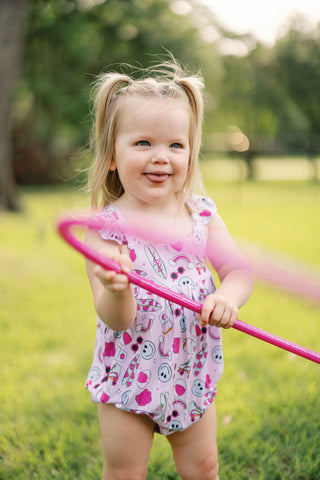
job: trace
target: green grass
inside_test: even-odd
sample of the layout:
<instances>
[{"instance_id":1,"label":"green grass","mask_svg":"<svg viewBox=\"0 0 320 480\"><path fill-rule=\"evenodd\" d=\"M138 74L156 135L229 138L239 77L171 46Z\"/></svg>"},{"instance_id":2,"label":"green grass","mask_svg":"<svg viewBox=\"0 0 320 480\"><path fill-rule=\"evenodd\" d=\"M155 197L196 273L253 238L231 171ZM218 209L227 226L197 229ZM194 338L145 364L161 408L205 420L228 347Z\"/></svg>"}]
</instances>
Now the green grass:
<instances>
[{"instance_id":1,"label":"green grass","mask_svg":"<svg viewBox=\"0 0 320 480\"><path fill-rule=\"evenodd\" d=\"M249 240L258 244L278 251L289 257L306 262L314 266L320 267L320 220L319 216L320 198L320 182L215 182L210 162L205 162L202 167L207 190L217 203L218 210L226 222L232 235Z\"/></svg>"},{"instance_id":2,"label":"green grass","mask_svg":"<svg viewBox=\"0 0 320 480\"><path fill-rule=\"evenodd\" d=\"M53 229L54 220L57 214L69 208L86 209L84 197L63 189L25 191L25 212L21 214L0 214L0 365L1 371L0 408L0 480L58 479L63 480L96 480L101 478L102 459L96 410L83 386L91 360L95 331L95 316L82 257L73 251L58 238ZM319 393L320 367L233 330L224 333L225 372L218 386L217 406L221 480L315 480L320 478L320 398ZM232 233L237 236L277 250L300 260L320 265L320 222L318 213L320 204L320 187L315 184L214 184L207 174L206 181L209 193L215 200ZM315 350L320 350L319 309L312 304L290 296L258 282L251 300L241 311L241 319ZM150 459L148 480L178 479L167 442L164 437L156 436Z\"/></svg>"}]
</instances>

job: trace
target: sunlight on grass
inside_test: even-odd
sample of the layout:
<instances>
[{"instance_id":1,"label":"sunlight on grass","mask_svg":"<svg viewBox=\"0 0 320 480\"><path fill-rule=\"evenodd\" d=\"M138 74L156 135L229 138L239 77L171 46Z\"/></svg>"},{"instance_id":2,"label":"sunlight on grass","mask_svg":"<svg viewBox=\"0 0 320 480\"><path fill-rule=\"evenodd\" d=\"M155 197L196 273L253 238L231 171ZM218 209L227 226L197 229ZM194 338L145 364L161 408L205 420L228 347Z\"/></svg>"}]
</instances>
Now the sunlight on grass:
<instances>
[{"instance_id":1,"label":"sunlight on grass","mask_svg":"<svg viewBox=\"0 0 320 480\"><path fill-rule=\"evenodd\" d=\"M83 196L63 189L35 190L25 192L25 212L18 215L2 213L0 217L0 332L1 338L0 361L2 377L0 421L0 480L23 480L27 479L94 480L101 478L102 459L96 409L83 385L91 362L95 332L95 315L82 257L73 251L59 239L53 228L56 215L68 209L85 210L87 203ZM218 385L217 406L221 480L255 480L302 479L315 480L320 478L320 427L319 366L235 331L224 332L225 373ZM234 235L320 266L319 217L320 193L316 184L283 185L233 184L228 186L211 182L207 176L207 188ZM257 282L252 298L240 312L240 319L315 350L320 350L319 310L313 305ZM151 452L148 480L178 479L168 444L165 438L157 435Z\"/></svg>"},{"instance_id":2,"label":"sunlight on grass","mask_svg":"<svg viewBox=\"0 0 320 480\"><path fill-rule=\"evenodd\" d=\"M282 253L288 257L307 262L312 266L320 266L320 218L319 214L320 202L320 183L306 182L237 182L233 183L223 182L215 182L209 162L204 164L202 168L207 190L217 204L220 213L226 222L231 233L237 237L249 240L262 246L273 249Z\"/></svg>"}]
</instances>

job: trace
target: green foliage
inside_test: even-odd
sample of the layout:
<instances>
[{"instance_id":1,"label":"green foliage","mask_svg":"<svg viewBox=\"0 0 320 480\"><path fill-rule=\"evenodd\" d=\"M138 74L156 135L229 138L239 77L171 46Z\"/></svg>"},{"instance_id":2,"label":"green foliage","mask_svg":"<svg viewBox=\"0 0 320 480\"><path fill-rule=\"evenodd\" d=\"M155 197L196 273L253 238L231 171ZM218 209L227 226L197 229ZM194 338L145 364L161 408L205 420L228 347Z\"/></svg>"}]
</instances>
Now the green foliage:
<instances>
[{"instance_id":1,"label":"green foliage","mask_svg":"<svg viewBox=\"0 0 320 480\"><path fill-rule=\"evenodd\" d=\"M312 29L309 24L293 19L289 24L287 33L277 40L273 48L257 44L245 57L226 56L224 60L225 74L224 81L221 87L221 96L217 113L218 121L238 126L251 137L251 151L305 152L312 154L319 152L320 148L319 126L320 116L319 102L320 62L319 50L320 34L319 26Z\"/></svg>"},{"instance_id":2,"label":"green foliage","mask_svg":"<svg viewBox=\"0 0 320 480\"><path fill-rule=\"evenodd\" d=\"M89 203L82 195L60 189L25 190L25 212L19 215L5 214L1 217L0 250L0 332L1 340L0 359L2 378L0 393L0 480L50 479L69 480L95 480L101 477L102 459L96 410L84 388L84 381L91 362L95 330L95 316L82 257L62 242L53 230L55 216L66 209L86 209ZM221 477L230 480L316 480L320 477L319 448L319 366L291 355L236 331L224 332L225 372L218 385L217 406ZM320 266L318 209L320 204L320 191L305 184L235 184L223 185L207 181L208 191L215 200L233 235L290 253L293 257L308 261L312 259ZM319 351L319 309L313 305L257 282L252 298L241 311L240 318L278 335ZM168 443L165 438L156 435L150 458L148 480L178 479ZM210 179L209 168L205 178Z\"/></svg>"},{"instance_id":3,"label":"green foliage","mask_svg":"<svg viewBox=\"0 0 320 480\"><path fill-rule=\"evenodd\" d=\"M14 112L15 125L14 144L15 148L14 163L15 174L19 183L52 183L71 176L78 163L75 152L87 146L91 127L89 94L90 86L97 74L104 70L117 69L124 63L140 66L149 66L168 50L183 64L203 73L206 85L206 102L204 146L207 151L219 149L210 136L212 132L227 132L230 125L236 126L249 136L250 149L246 157L251 157L258 152L302 152L314 154L320 151L319 58L320 28L311 28L302 21L293 20L282 38L272 47L261 46L248 36L226 32L216 21L214 11L199 1L185 1L186 11L176 11L173 0L31 0L25 50L22 79L18 87ZM247 46L248 54L244 56L219 54L219 41L227 38L238 40Z\"/></svg>"},{"instance_id":4,"label":"green foliage","mask_svg":"<svg viewBox=\"0 0 320 480\"><path fill-rule=\"evenodd\" d=\"M302 26L298 23L293 23L290 28L286 36L279 41L276 47L277 65L276 71L278 75L278 80L284 87L289 97L293 99L297 108L305 118L306 128L307 134L301 139L300 133L300 140L307 142L306 149L311 153L319 151L320 145L317 135L320 130L320 111L319 107L320 95L318 86L320 81L320 57L319 53L320 43L320 28L314 29L309 29L307 24Z\"/></svg>"},{"instance_id":5,"label":"green foliage","mask_svg":"<svg viewBox=\"0 0 320 480\"><path fill-rule=\"evenodd\" d=\"M191 14L183 15L175 14L170 7L170 0L112 0L96 2L71 0L31 0L28 27L26 39L23 76L20 84L16 106L16 146L18 151L15 160L17 172L21 171L19 182L35 182L38 174L39 181L57 180L59 174L75 166L65 158L74 150L87 145L91 128L89 94L90 86L100 72L107 69L120 70L122 63L146 67L164 57L167 50L171 51L179 61L197 70L208 52L209 47L203 44L199 36L199 28L192 20ZM36 143L38 155L27 155L27 146ZM47 178L41 178L41 169L39 169L39 156L47 166L44 168ZM215 56L215 50L210 48L211 63ZM207 71L213 68L208 64ZM25 165L31 162L30 169ZM21 145L21 138L25 144Z\"/></svg>"}]
</instances>

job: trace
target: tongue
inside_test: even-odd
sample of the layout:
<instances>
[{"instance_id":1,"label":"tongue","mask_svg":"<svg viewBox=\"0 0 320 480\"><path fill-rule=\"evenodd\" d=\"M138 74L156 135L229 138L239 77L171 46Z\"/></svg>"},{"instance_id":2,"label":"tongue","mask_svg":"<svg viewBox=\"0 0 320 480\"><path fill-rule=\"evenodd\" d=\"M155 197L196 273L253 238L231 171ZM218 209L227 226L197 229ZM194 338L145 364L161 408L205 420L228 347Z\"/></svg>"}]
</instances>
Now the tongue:
<instances>
[{"instance_id":1,"label":"tongue","mask_svg":"<svg viewBox=\"0 0 320 480\"><path fill-rule=\"evenodd\" d=\"M150 181L160 183L164 182L168 177L168 175L166 174L154 174L150 173L145 175L147 176L147 177Z\"/></svg>"}]
</instances>

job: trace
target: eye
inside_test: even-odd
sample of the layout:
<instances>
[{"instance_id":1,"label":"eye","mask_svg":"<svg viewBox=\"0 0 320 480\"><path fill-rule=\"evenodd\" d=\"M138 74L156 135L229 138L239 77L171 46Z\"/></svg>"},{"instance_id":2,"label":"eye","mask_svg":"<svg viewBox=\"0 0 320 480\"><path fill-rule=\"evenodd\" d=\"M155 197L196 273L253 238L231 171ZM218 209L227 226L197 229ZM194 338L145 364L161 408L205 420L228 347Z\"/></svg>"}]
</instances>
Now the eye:
<instances>
[{"instance_id":1,"label":"eye","mask_svg":"<svg viewBox=\"0 0 320 480\"><path fill-rule=\"evenodd\" d=\"M150 142L149 142L145 140L141 140L137 142L137 146L146 147L146 146L150 146Z\"/></svg>"},{"instance_id":2,"label":"eye","mask_svg":"<svg viewBox=\"0 0 320 480\"><path fill-rule=\"evenodd\" d=\"M182 144L178 142L175 142L171 144L170 147L170 148L177 149L183 148L183 145Z\"/></svg>"}]
</instances>

